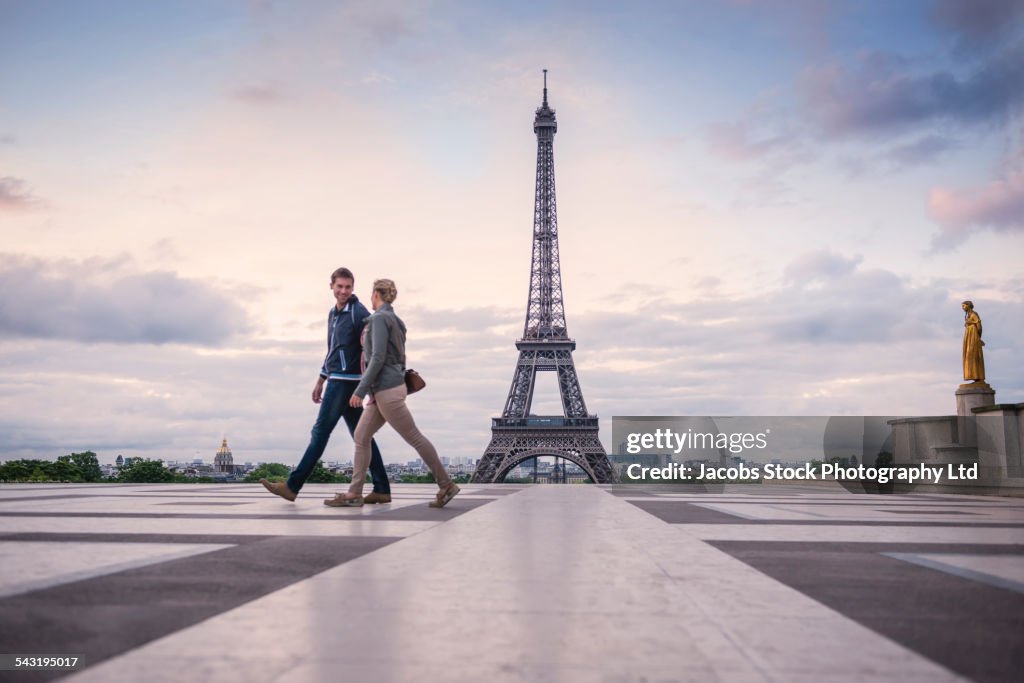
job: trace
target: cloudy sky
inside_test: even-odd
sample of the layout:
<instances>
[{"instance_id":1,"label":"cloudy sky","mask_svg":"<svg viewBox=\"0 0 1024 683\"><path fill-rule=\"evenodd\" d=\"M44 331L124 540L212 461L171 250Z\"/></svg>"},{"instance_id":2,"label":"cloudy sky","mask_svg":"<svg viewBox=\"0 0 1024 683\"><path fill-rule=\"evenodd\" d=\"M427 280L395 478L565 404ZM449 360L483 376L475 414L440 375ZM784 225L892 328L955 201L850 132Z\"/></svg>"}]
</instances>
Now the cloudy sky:
<instances>
[{"instance_id":1,"label":"cloudy sky","mask_svg":"<svg viewBox=\"0 0 1024 683\"><path fill-rule=\"evenodd\" d=\"M601 417L607 447L612 415L923 415L952 413L960 375L961 299L972 298L985 324L987 374L1000 402L1024 402L1024 7L1020 0L632 2L73 2L0 0L0 457L52 457L73 451L210 460L225 433L237 460L298 461L317 408L308 398L322 360L329 273L342 264L354 269L362 298L375 276L397 280L397 309L410 328L409 359L430 385L409 401L423 429L447 456L480 457L508 391L526 306L536 146L531 121L541 96L541 68L549 68L550 100L559 120L555 151L563 277L569 330L588 408ZM558 410L554 378L541 374L535 413ZM413 452L390 433L381 439L386 461L410 461ZM326 459L349 460L352 442L345 435L331 444Z\"/></svg>"}]
</instances>

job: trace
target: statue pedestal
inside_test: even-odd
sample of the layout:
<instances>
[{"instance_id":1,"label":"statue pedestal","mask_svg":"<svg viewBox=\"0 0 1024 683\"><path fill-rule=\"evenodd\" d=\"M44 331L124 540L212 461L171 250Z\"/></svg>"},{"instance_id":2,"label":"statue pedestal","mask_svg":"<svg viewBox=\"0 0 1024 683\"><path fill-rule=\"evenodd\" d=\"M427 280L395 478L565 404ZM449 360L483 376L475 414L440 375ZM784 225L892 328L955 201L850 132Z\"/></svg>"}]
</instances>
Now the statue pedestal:
<instances>
[{"instance_id":1,"label":"statue pedestal","mask_svg":"<svg viewBox=\"0 0 1024 683\"><path fill-rule=\"evenodd\" d=\"M983 380L960 385L956 392L957 410L958 444L975 447L977 443L977 426L973 409L976 408L995 405L995 390Z\"/></svg>"}]
</instances>

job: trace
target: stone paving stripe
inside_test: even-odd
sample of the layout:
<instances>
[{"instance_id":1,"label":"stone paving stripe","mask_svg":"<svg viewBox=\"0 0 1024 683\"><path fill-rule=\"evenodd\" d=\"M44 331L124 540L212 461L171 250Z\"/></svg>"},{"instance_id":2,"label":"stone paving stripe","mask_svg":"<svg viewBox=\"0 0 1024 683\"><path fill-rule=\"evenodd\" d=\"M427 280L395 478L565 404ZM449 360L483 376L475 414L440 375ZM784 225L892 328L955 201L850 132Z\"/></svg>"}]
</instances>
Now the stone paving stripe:
<instances>
[{"instance_id":1,"label":"stone paving stripe","mask_svg":"<svg viewBox=\"0 0 1024 683\"><path fill-rule=\"evenodd\" d=\"M0 599L0 642L5 652L87 652L90 666L197 623L282 588L400 540L393 537L280 537L260 540L198 556L179 559ZM67 673L58 671L19 672L18 682L48 681ZM238 634L237 640L224 644L227 650L245 646L245 634ZM46 633L46 643L39 642L40 633Z\"/></svg>"},{"instance_id":2,"label":"stone paving stripe","mask_svg":"<svg viewBox=\"0 0 1024 683\"><path fill-rule=\"evenodd\" d=\"M725 490L724 484L681 484L677 485L667 485L653 489L635 485L613 486L607 491L613 495L622 497L643 496L651 496L663 493L722 494Z\"/></svg>"},{"instance_id":3,"label":"stone paving stripe","mask_svg":"<svg viewBox=\"0 0 1024 683\"><path fill-rule=\"evenodd\" d=\"M368 512L362 515L357 508L342 508L317 514L268 514L248 513L230 514L226 513L144 512L50 512L24 511L0 511L0 517L83 518L123 518L138 519L142 518L157 519L175 518L184 519L279 520L354 521L446 521L486 504L492 500L461 500L457 499L442 509L429 508L425 502L418 506L405 506L387 512L387 505L363 507Z\"/></svg>"},{"instance_id":4,"label":"stone paving stripe","mask_svg":"<svg viewBox=\"0 0 1024 683\"><path fill-rule=\"evenodd\" d=\"M334 515L326 514L324 520L240 519L217 519L197 520L152 517L138 519L96 518L28 518L0 517L0 533L126 533L171 534L185 532L200 532L204 534L222 534L226 536L250 535L255 536L289 536L294 535L335 537L340 536L403 537L426 530L434 526L443 525L441 521L362 520L358 519L349 523L339 523L333 519ZM725 526L703 527L699 528L730 528Z\"/></svg>"},{"instance_id":5,"label":"stone paving stripe","mask_svg":"<svg viewBox=\"0 0 1024 683\"><path fill-rule=\"evenodd\" d=\"M181 501L175 502L170 502L153 503L154 505L167 506L235 506L251 504L250 502L228 502L216 501L212 502L208 501Z\"/></svg>"},{"instance_id":6,"label":"stone paving stripe","mask_svg":"<svg viewBox=\"0 0 1024 683\"><path fill-rule=\"evenodd\" d=\"M977 513L955 510L907 510L885 509L875 509L876 512L883 512L893 514L923 514L936 515L940 514L953 515L970 515L977 516Z\"/></svg>"},{"instance_id":7,"label":"stone paving stripe","mask_svg":"<svg viewBox=\"0 0 1024 683\"><path fill-rule=\"evenodd\" d=\"M200 493L188 494L141 493L71 494L60 494L13 497L0 499L0 504L11 503L19 503L25 501L83 499L107 500L112 499L141 498L147 499L162 498L186 499L208 498L222 500L226 498L242 498L248 501L264 501L269 500L267 492L240 491L230 494ZM394 501L399 502L405 500L429 500L433 498L433 494L411 494L405 492L394 496ZM464 490L458 497L460 501L480 498L493 499L507 493L495 494L480 494ZM320 495L327 498L334 494L325 492L308 492L301 500Z\"/></svg>"},{"instance_id":8,"label":"stone paving stripe","mask_svg":"<svg viewBox=\"0 0 1024 683\"><path fill-rule=\"evenodd\" d=\"M118 543L88 543L45 540L27 542L20 540L0 539L0 562L5 570L0 575L0 598L26 594L54 586L76 582L146 566L219 550L230 546L222 543L210 544Z\"/></svg>"},{"instance_id":9,"label":"stone paving stripe","mask_svg":"<svg viewBox=\"0 0 1024 683\"><path fill-rule=\"evenodd\" d=\"M47 500L90 499L88 498L99 499L104 499L114 497L120 498L123 494L117 494L113 495L107 494L52 494L50 495L29 496L13 497L0 499L0 504L7 503L19 503L24 501Z\"/></svg>"},{"instance_id":10,"label":"stone paving stripe","mask_svg":"<svg viewBox=\"0 0 1024 683\"><path fill-rule=\"evenodd\" d=\"M46 490L69 489L74 489L81 490L85 488L89 490L95 490L117 488L124 488L126 484L118 483L110 483L106 484L92 483L72 483L60 484L46 483L36 484L12 483L4 485L11 487L6 489L6 492L13 493L20 493L24 491Z\"/></svg>"},{"instance_id":11,"label":"stone paving stripe","mask_svg":"<svg viewBox=\"0 0 1024 683\"><path fill-rule=\"evenodd\" d=\"M826 507L830 506L851 507L862 509L877 505L882 501L875 500L851 499L843 501L823 501L800 499L757 500L728 498L724 499L718 497L698 500L662 497L657 497L654 501L667 503L675 502L762 506L773 504L792 506L798 505L802 507ZM1024 505L1017 505L994 502L989 504L981 503L958 503L957 507L991 510L1024 510ZM942 509L949 507L949 503L921 503L914 501L894 501L894 508L921 508L926 511L931 507Z\"/></svg>"},{"instance_id":12,"label":"stone paving stripe","mask_svg":"<svg viewBox=\"0 0 1024 683\"><path fill-rule=\"evenodd\" d=\"M808 543L817 542L868 543L952 543L964 545L980 545L995 544L1018 545L1024 544L1024 526L997 526L974 524L911 525L907 524L872 525L851 521L844 525L794 524L707 524L669 525L687 535L705 541L781 542L786 541Z\"/></svg>"},{"instance_id":13,"label":"stone paving stripe","mask_svg":"<svg viewBox=\"0 0 1024 683\"><path fill-rule=\"evenodd\" d=\"M627 501L663 521L673 524L714 524L747 525L808 526L874 526L891 527L893 522L874 520L861 520L853 521L846 519L784 520L743 518L690 503L655 501ZM958 527L981 528L1024 528L1024 522L981 521L977 522L931 521L899 521L899 527ZM930 511L917 514L937 514Z\"/></svg>"},{"instance_id":14,"label":"stone paving stripe","mask_svg":"<svg viewBox=\"0 0 1024 683\"><path fill-rule=\"evenodd\" d=\"M1024 594L1024 582L991 574L966 567L956 566L944 560L945 554L938 556L933 553L922 554L887 552L883 555L972 580ZM1016 555L1012 558L1017 560L1013 568L1017 570L1024 566L1024 555ZM977 558L976 554L968 557Z\"/></svg>"},{"instance_id":15,"label":"stone paving stripe","mask_svg":"<svg viewBox=\"0 0 1024 683\"><path fill-rule=\"evenodd\" d=\"M628 501L633 505L666 522L675 524L684 523L726 523L731 524L744 523L748 520L736 516L690 503L651 501Z\"/></svg>"},{"instance_id":16,"label":"stone paving stripe","mask_svg":"<svg viewBox=\"0 0 1024 683\"><path fill-rule=\"evenodd\" d=\"M11 532L0 534L0 538L7 540L30 541L114 542L175 543L193 544L197 543L226 544L238 545L257 542L279 537L272 535L224 535L185 533L181 534L141 533L59 533L37 532Z\"/></svg>"},{"instance_id":17,"label":"stone paving stripe","mask_svg":"<svg viewBox=\"0 0 1024 683\"><path fill-rule=\"evenodd\" d=\"M233 488L215 487L204 484L195 484L191 488L175 489L161 489L162 493L185 494L193 494L199 491L222 494L227 493L243 492L245 490L237 487L243 486L240 484ZM200 485L203 489L197 489Z\"/></svg>"},{"instance_id":18,"label":"stone paving stripe","mask_svg":"<svg viewBox=\"0 0 1024 683\"><path fill-rule=\"evenodd\" d=\"M947 553L1013 555L1024 553L1023 546L928 544L823 543L709 541L711 545L871 629L979 683L1017 683L1024 668L1024 595L895 559L884 553Z\"/></svg>"},{"instance_id":19,"label":"stone paving stripe","mask_svg":"<svg viewBox=\"0 0 1024 683\"><path fill-rule=\"evenodd\" d=\"M524 489L524 486L516 485L489 484L486 490L475 488L475 485L464 484L460 484L461 489L460 498L464 495L468 494L473 495L479 494L489 496L504 496L516 493Z\"/></svg>"}]
</instances>

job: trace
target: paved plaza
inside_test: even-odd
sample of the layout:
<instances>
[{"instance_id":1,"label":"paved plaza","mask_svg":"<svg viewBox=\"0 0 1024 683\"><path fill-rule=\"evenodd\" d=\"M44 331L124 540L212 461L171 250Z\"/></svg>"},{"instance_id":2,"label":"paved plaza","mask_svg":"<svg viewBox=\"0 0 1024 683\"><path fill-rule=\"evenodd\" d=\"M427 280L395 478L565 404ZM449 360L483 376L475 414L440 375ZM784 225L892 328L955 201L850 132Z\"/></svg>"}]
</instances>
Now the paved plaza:
<instances>
[{"instance_id":1,"label":"paved plaza","mask_svg":"<svg viewBox=\"0 0 1024 683\"><path fill-rule=\"evenodd\" d=\"M309 484L294 505L270 496L257 485L39 485L0 486L0 654L78 654L86 666L76 671L0 671L2 681L136 682L190 681L261 682L344 681L729 681L746 682L897 681L909 683L1020 681L1024 675L1024 499L935 494L859 495L838 487L731 485L724 488L470 485L443 511L427 508L432 486L396 485L393 504L336 510L320 503L340 488Z\"/></svg>"}]
</instances>

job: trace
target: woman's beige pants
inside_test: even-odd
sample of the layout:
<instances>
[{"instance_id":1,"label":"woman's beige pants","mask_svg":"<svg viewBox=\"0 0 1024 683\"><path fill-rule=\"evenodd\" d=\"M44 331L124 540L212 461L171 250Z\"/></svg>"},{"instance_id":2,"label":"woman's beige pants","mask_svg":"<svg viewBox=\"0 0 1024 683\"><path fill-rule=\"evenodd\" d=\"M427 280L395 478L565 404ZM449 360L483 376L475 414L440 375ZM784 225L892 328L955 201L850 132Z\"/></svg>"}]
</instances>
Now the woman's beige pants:
<instances>
[{"instance_id":1,"label":"woman's beige pants","mask_svg":"<svg viewBox=\"0 0 1024 683\"><path fill-rule=\"evenodd\" d=\"M355 448L354 467L349 493L361 496L371 456L371 441L374 435L385 423L390 424L409 445L413 447L432 473L439 487L444 488L452 481L443 466L433 445L418 429L411 414L406 405L407 390L404 384L374 393L374 403L365 406L354 433Z\"/></svg>"}]
</instances>

